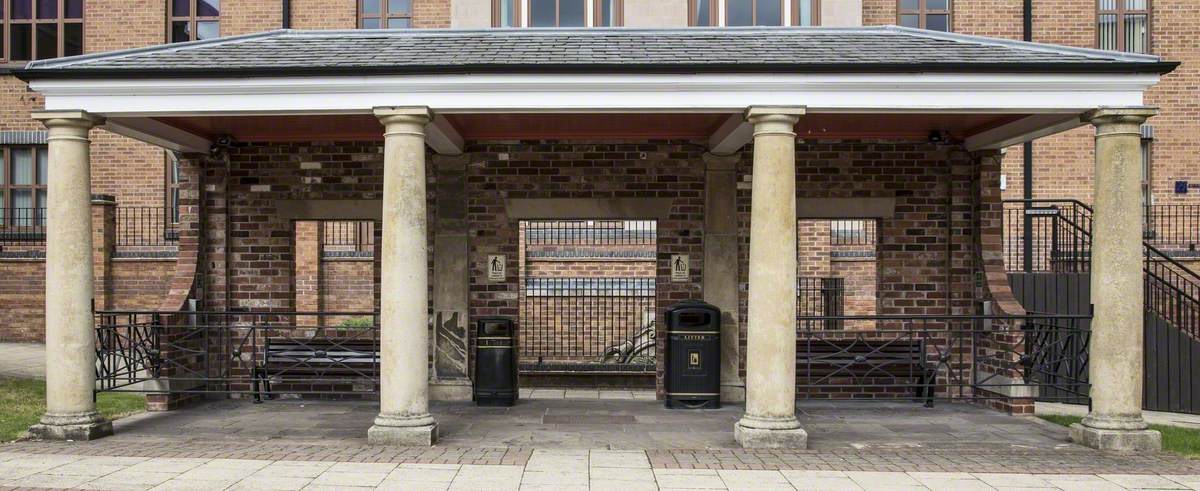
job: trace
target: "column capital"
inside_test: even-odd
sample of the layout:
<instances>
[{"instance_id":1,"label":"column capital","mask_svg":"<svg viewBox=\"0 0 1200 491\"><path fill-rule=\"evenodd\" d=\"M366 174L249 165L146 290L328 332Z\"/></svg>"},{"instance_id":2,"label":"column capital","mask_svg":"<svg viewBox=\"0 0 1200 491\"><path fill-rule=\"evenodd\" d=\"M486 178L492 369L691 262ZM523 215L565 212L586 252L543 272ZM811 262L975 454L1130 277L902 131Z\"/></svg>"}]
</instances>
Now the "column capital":
<instances>
[{"instance_id":1,"label":"column capital","mask_svg":"<svg viewBox=\"0 0 1200 491\"><path fill-rule=\"evenodd\" d=\"M101 117L82 110L49 110L45 111L36 111L31 114L32 119L41 121L47 128L70 127L89 130L104 123L105 119Z\"/></svg>"},{"instance_id":2,"label":"column capital","mask_svg":"<svg viewBox=\"0 0 1200 491\"><path fill-rule=\"evenodd\" d=\"M373 113L382 123L386 125L390 123L414 123L427 124L432 118L432 112L427 106L409 106L405 107L377 107L373 108Z\"/></svg>"},{"instance_id":3,"label":"column capital","mask_svg":"<svg viewBox=\"0 0 1200 491\"><path fill-rule=\"evenodd\" d=\"M1158 107L1101 107L1084 113L1080 118L1082 122L1093 124L1092 125L1097 127L1116 124L1124 124L1141 125L1148 119L1158 114Z\"/></svg>"},{"instance_id":4,"label":"column capital","mask_svg":"<svg viewBox=\"0 0 1200 491\"><path fill-rule=\"evenodd\" d=\"M750 106L745 112L745 119L752 124L756 124L768 122L789 122L794 125L798 121L800 117L806 114L806 106Z\"/></svg>"}]
</instances>

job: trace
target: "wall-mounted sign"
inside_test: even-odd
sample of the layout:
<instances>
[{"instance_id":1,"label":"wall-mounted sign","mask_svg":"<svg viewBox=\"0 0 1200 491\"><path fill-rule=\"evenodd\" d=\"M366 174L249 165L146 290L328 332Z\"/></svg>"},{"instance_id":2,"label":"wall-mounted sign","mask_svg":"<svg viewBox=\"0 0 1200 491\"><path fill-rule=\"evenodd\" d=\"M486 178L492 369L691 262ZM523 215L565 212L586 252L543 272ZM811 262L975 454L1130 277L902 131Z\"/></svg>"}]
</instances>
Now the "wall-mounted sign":
<instances>
[{"instance_id":1,"label":"wall-mounted sign","mask_svg":"<svg viewBox=\"0 0 1200 491\"><path fill-rule=\"evenodd\" d=\"M488 255L487 260L488 281L495 282L503 282L506 278L506 255Z\"/></svg>"},{"instance_id":2,"label":"wall-mounted sign","mask_svg":"<svg viewBox=\"0 0 1200 491\"><path fill-rule=\"evenodd\" d=\"M1174 189L1176 194L1188 194L1191 190L1195 190L1200 191L1200 182L1193 183L1188 181L1175 181Z\"/></svg>"},{"instance_id":3,"label":"wall-mounted sign","mask_svg":"<svg viewBox=\"0 0 1200 491\"><path fill-rule=\"evenodd\" d=\"M673 255L670 257L671 275L671 282L684 282L689 281L690 273L689 255Z\"/></svg>"}]
</instances>

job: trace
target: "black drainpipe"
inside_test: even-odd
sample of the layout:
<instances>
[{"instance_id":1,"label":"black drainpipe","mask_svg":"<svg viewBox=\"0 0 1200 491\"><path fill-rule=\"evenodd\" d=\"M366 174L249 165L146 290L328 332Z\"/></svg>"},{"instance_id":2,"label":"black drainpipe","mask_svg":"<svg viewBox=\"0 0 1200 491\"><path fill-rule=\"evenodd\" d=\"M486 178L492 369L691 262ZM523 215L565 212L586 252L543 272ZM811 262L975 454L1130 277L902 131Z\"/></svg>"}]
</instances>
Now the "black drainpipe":
<instances>
[{"instance_id":1,"label":"black drainpipe","mask_svg":"<svg viewBox=\"0 0 1200 491\"><path fill-rule=\"evenodd\" d=\"M282 0L282 29L291 29L291 0Z\"/></svg>"},{"instance_id":2,"label":"black drainpipe","mask_svg":"<svg viewBox=\"0 0 1200 491\"><path fill-rule=\"evenodd\" d=\"M1023 195L1025 212L1023 222L1023 237L1025 238L1023 246L1023 269L1027 274L1033 271L1033 249L1032 239L1033 217L1026 211L1032 208L1033 190L1033 181L1034 151L1032 142L1025 142L1023 146ZM1033 41L1033 0L1023 0L1023 40L1029 42Z\"/></svg>"}]
</instances>

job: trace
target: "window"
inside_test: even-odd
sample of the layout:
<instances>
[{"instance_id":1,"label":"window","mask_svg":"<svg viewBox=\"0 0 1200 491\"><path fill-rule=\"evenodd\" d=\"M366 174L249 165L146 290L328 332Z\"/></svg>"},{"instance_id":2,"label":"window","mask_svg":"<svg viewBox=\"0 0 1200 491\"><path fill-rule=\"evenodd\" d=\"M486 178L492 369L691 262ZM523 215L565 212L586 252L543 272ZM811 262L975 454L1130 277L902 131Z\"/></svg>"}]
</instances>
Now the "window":
<instances>
[{"instance_id":1,"label":"window","mask_svg":"<svg viewBox=\"0 0 1200 491\"><path fill-rule=\"evenodd\" d=\"M595 11L593 15L593 25L597 27L611 27L620 26L624 23L622 17L623 11L622 0L593 0Z\"/></svg>"},{"instance_id":2,"label":"window","mask_svg":"<svg viewBox=\"0 0 1200 491\"><path fill-rule=\"evenodd\" d=\"M493 27L518 27L521 25L520 20L520 0L493 0Z\"/></svg>"},{"instance_id":3,"label":"window","mask_svg":"<svg viewBox=\"0 0 1200 491\"><path fill-rule=\"evenodd\" d=\"M170 42L183 42L199 40L212 39L219 37L219 22L220 0L171 0L170 19L169 25L170 33Z\"/></svg>"},{"instance_id":4,"label":"window","mask_svg":"<svg viewBox=\"0 0 1200 491\"><path fill-rule=\"evenodd\" d=\"M821 0L793 0L793 14L792 25L799 26L815 26L820 25L820 8Z\"/></svg>"},{"instance_id":5,"label":"window","mask_svg":"<svg viewBox=\"0 0 1200 491\"><path fill-rule=\"evenodd\" d=\"M1099 49L1140 53L1150 53L1150 0L1098 0L1098 21L1097 30L1098 38L1097 42Z\"/></svg>"},{"instance_id":6,"label":"window","mask_svg":"<svg viewBox=\"0 0 1200 491\"><path fill-rule=\"evenodd\" d=\"M901 26L947 32L951 31L951 0L898 0L898 21Z\"/></svg>"},{"instance_id":7,"label":"window","mask_svg":"<svg viewBox=\"0 0 1200 491\"><path fill-rule=\"evenodd\" d=\"M27 61L83 54L83 0L0 0L0 60L15 61Z\"/></svg>"},{"instance_id":8,"label":"window","mask_svg":"<svg viewBox=\"0 0 1200 491\"><path fill-rule=\"evenodd\" d=\"M35 226L44 224L45 216L48 154L46 146L15 146L13 147L0 147L0 214L0 224L11 227L20 226Z\"/></svg>"},{"instance_id":9,"label":"window","mask_svg":"<svg viewBox=\"0 0 1200 491\"><path fill-rule=\"evenodd\" d=\"M819 4L821 0L793 0L790 14L785 15L783 0L689 0L688 22L692 26L747 26L818 25ZM725 9L723 23L720 14L721 8Z\"/></svg>"},{"instance_id":10,"label":"window","mask_svg":"<svg viewBox=\"0 0 1200 491\"><path fill-rule=\"evenodd\" d=\"M166 152L166 158L165 181L164 185L165 193L165 204L167 212L169 216L169 223L178 224L180 215L179 162L175 155L170 152Z\"/></svg>"},{"instance_id":11,"label":"window","mask_svg":"<svg viewBox=\"0 0 1200 491\"><path fill-rule=\"evenodd\" d=\"M783 26L782 0L725 0L726 10L726 26Z\"/></svg>"},{"instance_id":12,"label":"window","mask_svg":"<svg viewBox=\"0 0 1200 491\"><path fill-rule=\"evenodd\" d=\"M529 10L529 26L534 27L586 27L586 0L528 0Z\"/></svg>"},{"instance_id":13,"label":"window","mask_svg":"<svg viewBox=\"0 0 1200 491\"><path fill-rule=\"evenodd\" d=\"M412 28L412 0L359 0L359 27L363 29L377 29L384 28L389 29Z\"/></svg>"}]
</instances>

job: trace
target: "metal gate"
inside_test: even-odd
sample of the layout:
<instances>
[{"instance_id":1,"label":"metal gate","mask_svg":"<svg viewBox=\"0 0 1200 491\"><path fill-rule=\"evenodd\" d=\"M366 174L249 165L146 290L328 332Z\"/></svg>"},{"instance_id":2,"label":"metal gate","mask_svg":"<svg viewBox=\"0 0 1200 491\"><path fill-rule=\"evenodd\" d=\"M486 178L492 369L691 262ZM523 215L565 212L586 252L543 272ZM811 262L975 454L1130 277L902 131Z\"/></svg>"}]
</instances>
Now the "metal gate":
<instances>
[{"instance_id":1,"label":"metal gate","mask_svg":"<svg viewBox=\"0 0 1200 491\"><path fill-rule=\"evenodd\" d=\"M651 372L655 371L656 307L656 222L645 220L551 220L521 222L520 295L519 323L520 369L525 372L591 373L608 372L616 373Z\"/></svg>"}]
</instances>

